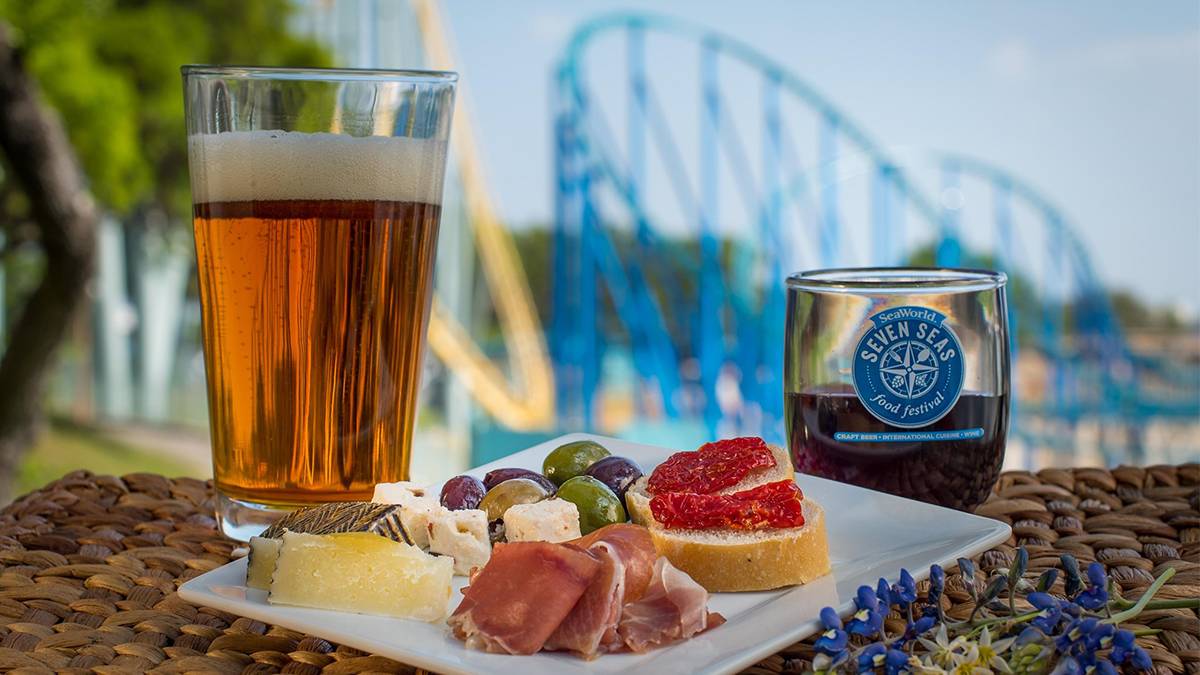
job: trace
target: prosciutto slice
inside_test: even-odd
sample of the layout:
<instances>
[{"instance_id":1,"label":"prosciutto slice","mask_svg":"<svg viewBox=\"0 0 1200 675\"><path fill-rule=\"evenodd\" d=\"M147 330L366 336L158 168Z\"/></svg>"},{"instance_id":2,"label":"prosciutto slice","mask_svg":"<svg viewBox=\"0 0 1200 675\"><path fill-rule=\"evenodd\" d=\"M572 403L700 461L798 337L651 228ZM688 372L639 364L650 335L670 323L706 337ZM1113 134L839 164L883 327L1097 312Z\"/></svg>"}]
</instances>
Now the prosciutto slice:
<instances>
[{"instance_id":1,"label":"prosciutto slice","mask_svg":"<svg viewBox=\"0 0 1200 675\"><path fill-rule=\"evenodd\" d=\"M607 543L600 542L587 551L600 562L601 568L570 612L545 643L544 649L572 651L587 659L595 658L602 650L612 646L619 647L621 643L616 627L621 616L625 586L624 563Z\"/></svg>"},{"instance_id":2,"label":"prosciutto slice","mask_svg":"<svg viewBox=\"0 0 1200 675\"><path fill-rule=\"evenodd\" d=\"M517 542L495 545L489 563L472 579L470 586L464 589L464 598L447 622L457 638L465 641L467 647L491 652L515 654L533 654L540 650L568 615L601 571L602 563L597 557L577 547L541 542Z\"/></svg>"},{"instance_id":3,"label":"prosciutto slice","mask_svg":"<svg viewBox=\"0 0 1200 675\"><path fill-rule=\"evenodd\" d=\"M626 603L642 595L650 580L656 555L652 540L645 528L624 524L617 524L604 527L569 544L584 548L600 562L601 569L568 616L546 642L545 649L573 651L587 659L595 658L600 652L620 650L623 646L617 627Z\"/></svg>"},{"instance_id":4,"label":"prosciutto slice","mask_svg":"<svg viewBox=\"0 0 1200 675\"><path fill-rule=\"evenodd\" d=\"M532 654L542 649L570 651L590 660L602 653L628 649L637 652L686 638L725 622L719 614L707 612L708 593L704 588L656 553L648 531L639 526L618 523L567 543L527 542L497 544L487 565L475 572L459 606L447 621L456 637L470 648L499 653Z\"/></svg>"},{"instance_id":5,"label":"prosciutto slice","mask_svg":"<svg viewBox=\"0 0 1200 675\"><path fill-rule=\"evenodd\" d=\"M570 543L589 550L601 542L612 549L624 564L625 582L624 602L628 603L639 599L644 593L651 579L654 564L658 556L651 537L647 529L641 526L630 524L614 524L599 529Z\"/></svg>"},{"instance_id":6,"label":"prosciutto slice","mask_svg":"<svg viewBox=\"0 0 1200 675\"><path fill-rule=\"evenodd\" d=\"M618 627L618 633L625 645L634 652L643 652L653 647L687 638L725 622L720 614L707 612L708 592L685 573L672 566L665 558L659 558L654 566L651 581L644 595L638 601L625 605Z\"/></svg>"}]
</instances>

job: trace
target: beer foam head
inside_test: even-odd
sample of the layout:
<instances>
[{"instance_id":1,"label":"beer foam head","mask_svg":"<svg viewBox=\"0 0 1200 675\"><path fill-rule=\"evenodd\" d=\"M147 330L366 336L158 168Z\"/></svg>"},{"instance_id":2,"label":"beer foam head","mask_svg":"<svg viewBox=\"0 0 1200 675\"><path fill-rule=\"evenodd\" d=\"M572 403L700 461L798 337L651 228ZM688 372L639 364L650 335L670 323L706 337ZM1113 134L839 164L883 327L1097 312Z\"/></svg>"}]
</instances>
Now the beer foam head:
<instances>
[{"instance_id":1,"label":"beer foam head","mask_svg":"<svg viewBox=\"0 0 1200 675\"><path fill-rule=\"evenodd\" d=\"M446 143L440 140L382 136L356 137L338 134L273 131L251 131L193 135L188 139L193 199L197 203L260 200L373 200L406 201L440 204L441 199Z\"/></svg>"}]
</instances>

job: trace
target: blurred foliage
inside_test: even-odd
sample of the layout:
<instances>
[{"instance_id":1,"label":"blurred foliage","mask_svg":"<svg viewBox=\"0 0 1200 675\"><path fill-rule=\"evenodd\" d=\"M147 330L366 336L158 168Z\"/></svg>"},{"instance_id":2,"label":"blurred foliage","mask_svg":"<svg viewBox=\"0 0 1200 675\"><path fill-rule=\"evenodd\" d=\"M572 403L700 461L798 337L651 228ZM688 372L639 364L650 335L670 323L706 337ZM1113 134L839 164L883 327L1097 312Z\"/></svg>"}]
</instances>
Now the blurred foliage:
<instances>
[{"instance_id":1,"label":"blurred foliage","mask_svg":"<svg viewBox=\"0 0 1200 675\"><path fill-rule=\"evenodd\" d=\"M71 471L86 469L99 474L122 475L135 472L159 473L170 477L197 474L194 462L186 462L162 452L154 452L127 444L110 437L97 430L61 420L53 420L21 464L13 490L13 495L20 495L39 488Z\"/></svg>"},{"instance_id":2,"label":"blurred foliage","mask_svg":"<svg viewBox=\"0 0 1200 675\"><path fill-rule=\"evenodd\" d=\"M1006 290L1010 319L1010 329L1015 329L1015 337L1018 345L1032 344L1040 337L1037 332L1044 310L1042 299L1038 296L1034 281L1018 271L1007 271L1008 279ZM919 267L937 267L937 244L932 243L916 249L909 255L904 264ZM994 255L965 251L961 252L962 258L961 267L992 270L1002 269Z\"/></svg>"},{"instance_id":3,"label":"blurred foliage","mask_svg":"<svg viewBox=\"0 0 1200 675\"><path fill-rule=\"evenodd\" d=\"M654 292L677 348L685 350L692 326L688 322L689 312L671 311L680 301L695 302L699 243L695 238L666 238L659 240L660 248L652 264L643 266L647 281ZM538 224L515 229L512 235L534 296L534 302L544 326L550 326L553 319L554 232L549 225ZM1010 271L1007 292L1010 315L1020 318L1013 321L1018 345L1034 345L1040 338L1048 311L1059 311L1065 328L1069 331L1075 317L1085 309L1071 304L1048 307L1029 275ZM1115 291L1110 294L1109 301L1121 327L1126 330L1152 330L1175 332L1188 329L1170 310L1150 307L1129 292ZM620 260L634 260L639 256L636 236L626 228L609 227L607 233ZM598 317L606 336L620 335L626 331L616 312L606 286L601 282L600 290L603 307ZM730 272L745 252L735 239L723 239L719 242L722 268ZM904 262L907 266L936 267L936 244L931 243L914 250ZM994 255L965 250L961 254L964 268L1000 269ZM498 345L501 339L495 315L480 317L485 342ZM477 293L481 297L488 292L482 279L477 279Z\"/></svg>"},{"instance_id":4,"label":"blurred foliage","mask_svg":"<svg viewBox=\"0 0 1200 675\"><path fill-rule=\"evenodd\" d=\"M673 307L672 301L680 297L694 297L696 292L696 261L699 256L699 242L694 238L660 237L654 265L643 265L643 272L661 307ZM551 225L538 224L512 230L512 236L524 269L543 326L549 326L553 314L554 231ZM642 255L635 233L626 227L610 226L605 230L618 258L627 261L639 259ZM605 285L601 283L599 289L604 308L598 317L607 336L625 331ZM687 313L670 311L665 314L672 336L682 349L692 326L687 325ZM729 252L735 244L731 239L721 242L724 260L728 264ZM480 279L476 293L486 293L486 286ZM485 325L496 326L493 315ZM498 327L494 328L494 336L499 337Z\"/></svg>"},{"instance_id":5,"label":"blurred foliage","mask_svg":"<svg viewBox=\"0 0 1200 675\"><path fill-rule=\"evenodd\" d=\"M1115 290L1110 293L1110 299L1113 308L1122 326L1168 333L1175 333L1193 330L1195 326L1190 326L1182 320L1176 312L1171 309L1151 307L1145 303L1133 293L1127 290Z\"/></svg>"},{"instance_id":6,"label":"blurred foliage","mask_svg":"<svg viewBox=\"0 0 1200 675\"><path fill-rule=\"evenodd\" d=\"M1149 331L1176 333L1193 329L1181 320L1172 309L1150 306L1128 290L1108 291L1108 302L1120 328L1126 331ZM1017 323L1017 339L1019 344L1031 344L1036 340L1047 312L1052 310L1038 294L1033 280L1018 271L1008 271L1008 303L1012 314L1026 319ZM1063 325L1067 327L1074 325L1077 316L1104 311L1104 307L1098 307L1094 301L1084 307L1085 299L1076 298L1072 302L1058 307ZM963 267L989 269L1000 269L994 255L968 251L962 251ZM936 266L936 246L932 244L915 250L907 259L906 264L918 266Z\"/></svg>"},{"instance_id":7,"label":"blurred foliage","mask_svg":"<svg viewBox=\"0 0 1200 675\"><path fill-rule=\"evenodd\" d=\"M176 221L190 213L182 87L179 66L190 63L249 64L272 66L327 66L332 58L316 42L291 35L286 28L292 8L287 0L0 0L0 19L11 25L32 74L37 78L48 102L60 112L96 199L114 214L125 214L140 208L157 208L166 214L168 221ZM0 200L0 222L16 223L21 217Z\"/></svg>"}]
</instances>

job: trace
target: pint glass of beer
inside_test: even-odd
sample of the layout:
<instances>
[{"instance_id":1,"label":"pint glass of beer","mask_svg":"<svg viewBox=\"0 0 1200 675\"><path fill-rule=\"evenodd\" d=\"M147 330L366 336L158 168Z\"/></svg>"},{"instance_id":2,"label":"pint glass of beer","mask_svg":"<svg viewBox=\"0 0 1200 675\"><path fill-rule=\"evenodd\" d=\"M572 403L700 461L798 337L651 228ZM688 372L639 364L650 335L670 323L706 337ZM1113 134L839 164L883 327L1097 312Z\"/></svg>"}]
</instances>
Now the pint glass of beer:
<instances>
[{"instance_id":1,"label":"pint glass of beer","mask_svg":"<svg viewBox=\"0 0 1200 675\"><path fill-rule=\"evenodd\" d=\"M454 73L368 70L309 70L190 66L183 68L194 225L218 520L225 534L244 540L286 511L308 503L370 499L374 483L406 479L429 311L445 164L456 80Z\"/></svg>"}]
</instances>

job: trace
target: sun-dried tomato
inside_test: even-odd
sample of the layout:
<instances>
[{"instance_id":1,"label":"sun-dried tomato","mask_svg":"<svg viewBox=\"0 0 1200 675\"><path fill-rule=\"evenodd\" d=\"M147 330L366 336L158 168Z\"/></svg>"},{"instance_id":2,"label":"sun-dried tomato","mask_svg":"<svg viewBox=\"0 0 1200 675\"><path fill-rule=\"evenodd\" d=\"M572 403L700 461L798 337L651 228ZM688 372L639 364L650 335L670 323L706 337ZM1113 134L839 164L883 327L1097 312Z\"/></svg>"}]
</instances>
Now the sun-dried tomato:
<instances>
[{"instance_id":1,"label":"sun-dried tomato","mask_svg":"<svg viewBox=\"0 0 1200 675\"><path fill-rule=\"evenodd\" d=\"M803 526L802 492L792 480L781 480L736 493L725 495L702 494L679 492L658 494L651 499L650 506L654 519L669 529L699 529L722 528L737 530L757 530L767 528L789 528Z\"/></svg>"},{"instance_id":2,"label":"sun-dried tomato","mask_svg":"<svg viewBox=\"0 0 1200 675\"><path fill-rule=\"evenodd\" d=\"M756 437L743 437L712 442L703 445L695 451L676 453L656 468L647 482L647 491L653 494L672 492L686 492L707 494L735 485L755 469L775 467L776 460L764 440Z\"/></svg>"}]
</instances>

